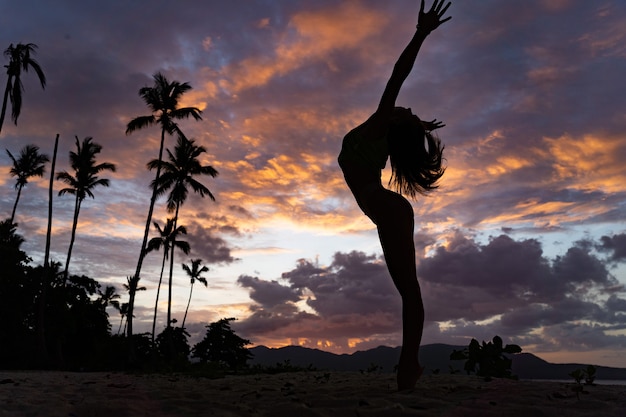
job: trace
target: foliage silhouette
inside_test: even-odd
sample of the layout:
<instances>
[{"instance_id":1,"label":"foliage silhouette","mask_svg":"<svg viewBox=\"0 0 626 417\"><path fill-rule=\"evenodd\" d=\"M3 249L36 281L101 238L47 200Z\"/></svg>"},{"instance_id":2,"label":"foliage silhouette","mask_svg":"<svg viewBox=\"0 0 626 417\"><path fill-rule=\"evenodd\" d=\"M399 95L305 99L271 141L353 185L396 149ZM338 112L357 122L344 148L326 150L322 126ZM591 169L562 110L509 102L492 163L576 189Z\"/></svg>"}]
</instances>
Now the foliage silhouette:
<instances>
[{"instance_id":1,"label":"foliage silhouette","mask_svg":"<svg viewBox=\"0 0 626 417\"><path fill-rule=\"evenodd\" d=\"M0 328L0 369L34 369L51 368L77 370L82 369L102 369L111 353L107 348L110 337L110 325L106 308L118 297L113 287L102 288L98 282L86 276L70 276L66 285L64 275L60 270L60 264L52 262L50 269L51 281L41 280L46 268L41 266L30 267L31 260L21 248L24 240L16 231L16 226L7 220L0 223L0 250L3 255L0 259L0 313L4 323ZM44 334L46 351L53 353L50 358L38 356L38 334ZM45 326L45 332L39 333L39 325ZM41 300L45 288L48 297ZM39 310L43 302L43 316Z\"/></svg>"},{"instance_id":2,"label":"foliage silhouette","mask_svg":"<svg viewBox=\"0 0 626 417\"><path fill-rule=\"evenodd\" d=\"M176 228L180 208L186 201L190 188L202 197L209 196L214 202L215 198L208 188L194 178L200 175L217 176L218 172L211 166L201 164L198 158L207 151L204 147L196 145L195 141L187 139L183 136L179 136L173 153L167 149L168 161L153 160L148 163L148 169L162 169L162 173L158 180L153 181L158 196L164 195L169 191L167 202L167 208L169 212L174 212L174 228ZM169 327L171 320L172 286L174 259L174 243L170 248L170 266L168 288L168 299L167 322Z\"/></svg>"},{"instance_id":3,"label":"foliage silhouette","mask_svg":"<svg viewBox=\"0 0 626 417\"><path fill-rule=\"evenodd\" d=\"M38 62L31 56L35 55L36 45L32 43L24 44L19 43L16 45L11 44L4 52L4 55L9 58L9 63L6 65L8 78L3 98L2 108L0 112L0 133L2 130L8 101L10 101L12 108L12 112L11 117L16 125L20 114L21 114L23 85L21 79L21 71L27 72L31 67L36 73L43 89L45 89L46 81L45 75Z\"/></svg>"},{"instance_id":4,"label":"foliage silhouette","mask_svg":"<svg viewBox=\"0 0 626 417\"><path fill-rule=\"evenodd\" d=\"M178 368L187 364L190 351L190 347L188 343L189 334L181 327L176 327L168 326L156 338L156 348L160 359L164 364Z\"/></svg>"},{"instance_id":5,"label":"foliage silhouette","mask_svg":"<svg viewBox=\"0 0 626 417\"><path fill-rule=\"evenodd\" d=\"M188 311L191 301L194 284L196 280L202 283L206 288L208 284L206 278L201 276L203 272L208 272L209 268L206 266L199 267L202 263L202 259L191 259L191 267L186 264L182 264L183 269L187 275L190 279L190 292L188 302L183 319L181 326L183 329L185 324Z\"/></svg>"},{"instance_id":6,"label":"foliage silhouette","mask_svg":"<svg viewBox=\"0 0 626 417\"><path fill-rule=\"evenodd\" d=\"M482 347L476 339L472 339L468 347L460 351L454 350L450 356L450 360L466 360L464 368L468 375L473 372L489 381L493 377L500 378L505 378L518 379L511 372L512 360L504 354L516 354L522 351L521 347L517 345L506 345L504 348L502 340L499 336L495 336L492 342L485 343L483 340Z\"/></svg>"},{"instance_id":7,"label":"foliage silhouette","mask_svg":"<svg viewBox=\"0 0 626 417\"><path fill-rule=\"evenodd\" d=\"M190 248L188 242L175 239L180 234L186 234L187 232L185 226L179 226L174 229L174 219L168 218L165 226L162 230L158 223L154 222L154 226L159 231L159 236L153 238L148 242L147 253L160 250L163 246L163 256L156 297L153 317L152 332L152 341L154 344L155 338L155 331L157 315L158 304L165 263L168 258L170 247L174 246L182 250L185 254L189 254Z\"/></svg>"},{"instance_id":8,"label":"foliage silhouette","mask_svg":"<svg viewBox=\"0 0 626 417\"><path fill-rule=\"evenodd\" d=\"M10 218L10 222L13 224L17 207L23 187L28 183L28 179L32 177L42 177L45 171L45 164L50 161L47 155L39 153L39 148L34 145L26 145L21 150L17 160L7 148L6 151L11 160L13 165L10 170L10 176L17 177L15 187L17 194Z\"/></svg>"},{"instance_id":9,"label":"foliage silhouette","mask_svg":"<svg viewBox=\"0 0 626 417\"><path fill-rule=\"evenodd\" d=\"M139 94L151 111L150 115L136 117L127 124L126 135L154 124L161 126L161 136L158 160L162 160L166 132L170 135L176 133L180 136L184 136L175 121L193 117L196 121L201 119L201 110L195 107L188 107L178 108L179 102L183 94L192 88L189 84L176 81L169 82L160 72L153 75L154 87L144 87L139 90ZM160 165L158 166L152 186L152 194L144 231L143 239L135 273L132 278L134 282L130 287L129 300L128 335L132 337L133 329L133 316L135 293L139 280L146 249L152 216L157 195L157 186L160 176Z\"/></svg>"},{"instance_id":10,"label":"foliage silhouette","mask_svg":"<svg viewBox=\"0 0 626 417\"><path fill-rule=\"evenodd\" d=\"M230 328L230 322L236 320L235 318L225 318L217 321L206 326L207 332L203 340L195 345L192 350L192 357L199 358L202 363L211 362L222 364L232 370L236 370L245 367L248 359L253 356L245 346L250 345L250 341L240 337Z\"/></svg>"},{"instance_id":11,"label":"foliage silhouette","mask_svg":"<svg viewBox=\"0 0 626 417\"><path fill-rule=\"evenodd\" d=\"M584 378L585 382L584 386L585 385L594 385L595 378L596 374L596 368L592 365L588 365L587 368L582 368L576 369L568 374L571 377L575 380L575 385L571 387L572 391L576 394L577 397L580 401L580 393L588 393L584 388L582 381Z\"/></svg>"},{"instance_id":12,"label":"foliage silhouette","mask_svg":"<svg viewBox=\"0 0 626 417\"><path fill-rule=\"evenodd\" d=\"M27 266L30 261L27 255L20 247L24 242L23 236L17 234L16 225L8 220L0 222L0 269L0 314L3 322L0 328L0 368L20 367L25 361L25 357L36 354L31 350L35 343L36 335L32 329L35 314L32 298L32 287L27 280Z\"/></svg>"},{"instance_id":13,"label":"foliage silhouette","mask_svg":"<svg viewBox=\"0 0 626 417\"><path fill-rule=\"evenodd\" d=\"M118 311L120 315L120 320L117 332L116 334L119 335L122 330L122 325L124 324L124 320L128 312L128 303L112 303L112 304L116 311Z\"/></svg>"},{"instance_id":14,"label":"foliage silhouette","mask_svg":"<svg viewBox=\"0 0 626 417\"><path fill-rule=\"evenodd\" d=\"M69 186L60 190L58 195L70 194L75 196L75 206L72 225L70 242L64 271L65 279L67 280L69 267L81 205L82 201L87 197L95 198L92 190L99 185L109 187L109 179L97 177L99 173L106 170L115 172L116 168L114 164L107 162L96 164L96 155L101 152L102 146L92 141L92 137L86 137L81 143L76 135L76 152L70 151L69 155L71 168L74 170L74 176L65 171L57 173L56 178Z\"/></svg>"},{"instance_id":15,"label":"foliage silhouette","mask_svg":"<svg viewBox=\"0 0 626 417\"><path fill-rule=\"evenodd\" d=\"M163 330L152 344L149 333L132 335L132 340L125 334L112 335L107 308L112 307L120 312L119 334L128 311L114 287L110 286L103 287L95 280L86 276L70 275L66 281L60 263L52 261L49 269L42 266L30 267L31 260L21 248L25 240L17 233L17 227L7 220L0 223L0 271L0 316L5 321L0 328L0 369L52 369L96 371L110 370L168 371L193 369L216 376L227 369L240 370L251 356L250 352L245 348L250 342L237 336L230 327L230 322L235 318L224 319L208 325L206 337L193 347L193 355L201 360L194 369L189 362L190 350L187 333L183 327L170 327ZM38 328L40 316L45 327L45 345L51 359L39 357L37 349ZM199 280L204 269L199 262L189 268L192 274ZM38 311L44 287L47 291L42 317ZM135 355L132 362L128 361L128 351L132 345ZM41 280L46 268L50 271L50 281ZM128 285L135 281L128 277Z\"/></svg>"}]
</instances>

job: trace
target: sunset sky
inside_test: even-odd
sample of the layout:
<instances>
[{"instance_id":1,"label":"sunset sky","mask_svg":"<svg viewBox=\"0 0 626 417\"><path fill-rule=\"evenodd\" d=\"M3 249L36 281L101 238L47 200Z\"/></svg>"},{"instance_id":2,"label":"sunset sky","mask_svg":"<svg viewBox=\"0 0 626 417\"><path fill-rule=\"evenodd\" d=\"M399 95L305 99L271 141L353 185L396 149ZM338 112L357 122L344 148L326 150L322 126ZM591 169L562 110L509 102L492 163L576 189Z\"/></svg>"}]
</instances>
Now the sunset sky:
<instances>
[{"instance_id":1,"label":"sunset sky","mask_svg":"<svg viewBox=\"0 0 626 417\"><path fill-rule=\"evenodd\" d=\"M160 132L156 126L125 136L126 125L133 117L150 114L137 91L151 85L154 72L193 86L181 105L202 108L203 121L181 121L180 128L208 150L202 161L219 170L219 177L203 179L218 201L191 195L181 210L179 223L188 227L191 256L176 254L173 316L182 321L190 284L179 263L200 257L209 267L207 287L196 285L187 324L194 344L204 335L204 325L223 317L236 317L235 330L256 345L279 346L294 344L341 353L400 343L400 300L387 273L374 225L357 209L336 162L343 135L373 113L396 59L414 32L419 0L304 0L66 1L21 0L0 3L0 48L15 43L36 43L38 60L49 82L43 91L34 72L24 74L23 110L16 127L8 117L0 134L0 218L9 217L16 195L5 148L16 154L25 144L34 144L51 157L56 134L61 135L56 171L69 170L68 156L76 138L92 137L104 147L97 161L116 163L118 172L103 174L112 182L83 203L69 273L89 275L104 285L113 285L127 302L122 284L134 273L150 198L148 161L157 157ZM425 302L426 320L423 342L467 345L472 337L485 341L496 335L552 362L575 361L626 368L626 2L619 0L455 0L448 12L453 18L428 37L397 101L427 120L438 118L447 125L439 131L448 167L439 190L414 202L418 272ZM15 220L34 265L44 261L49 165L44 179L33 179L22 192ZM147 255L140 284L148 288L137 296L135 332L149 331L161 259L160 253ZM55 195L52 246L54 260L64 263L69 243L73 197ZM165 223L165 199L159 200L154 220ZM162 296L159 327L163 327L166 304ZM120 316L111 309L114 333ZM165 145L172 149L176 139L169 137Z\"/></svg>"}]
</instances>

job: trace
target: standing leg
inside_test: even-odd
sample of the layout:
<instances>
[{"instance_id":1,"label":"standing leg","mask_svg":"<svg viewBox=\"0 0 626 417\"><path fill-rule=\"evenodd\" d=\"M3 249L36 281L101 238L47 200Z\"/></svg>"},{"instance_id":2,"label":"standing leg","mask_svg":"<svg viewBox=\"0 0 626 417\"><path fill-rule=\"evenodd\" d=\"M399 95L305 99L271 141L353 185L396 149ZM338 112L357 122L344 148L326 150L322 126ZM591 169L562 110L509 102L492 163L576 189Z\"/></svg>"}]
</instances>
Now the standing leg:
<instances>
[{"instance_id":1,"label":"standing leg","mask_svg":"<svg viewBox=\"0 0 626 417\"><path fill-rule=\"evenodd\" d=\"M387 266L394 283L402 298L402 314L403 330L402 347L397 376L398 390L409 389L414 387L423 370L418 357L424 322L424 308L416 271L414 236L414 214L410 203L402 196L388 190L376 193L376 202L370 201L371 213L378 228L378 232Z\"/></svg>"}]
</instances>

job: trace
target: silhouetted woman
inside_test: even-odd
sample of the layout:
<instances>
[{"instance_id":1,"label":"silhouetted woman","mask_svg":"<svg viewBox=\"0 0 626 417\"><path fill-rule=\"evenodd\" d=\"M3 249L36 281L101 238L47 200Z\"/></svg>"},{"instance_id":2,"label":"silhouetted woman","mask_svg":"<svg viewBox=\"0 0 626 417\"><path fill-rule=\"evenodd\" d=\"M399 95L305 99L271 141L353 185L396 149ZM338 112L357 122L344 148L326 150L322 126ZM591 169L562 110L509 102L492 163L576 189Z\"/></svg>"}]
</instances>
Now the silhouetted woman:
<instances>
[{"instance_id":1,"label":"silhouetted woman","mask_svg":"<svg viewBox=\"0 0 626 417\"><path fill-rule=\"evenodd\" d=\"M414 239L414 213L411 205L402 195L384 188L381 181L381 172L389 156L392 172L390 185L400 193L413 197L426 194L437 187L436 182L443 175L442 158L443 145L430 132L445 125L435 119L428 122L420 120L410 109L395 106L396 99L403 83L412 69L420 47L428 34L452 17L442 19L450 4L443 5L444 0L435 0L430 10L424 13L424 0L422 0L415 34L396 62L377 109L365 122L348 133L343 140L342 148L338 161L348 185L361 209L376 225L388 270L402 298L403 341L397 376L398 390L413 388L423 369L419 362L418 353L422 335L424 319L424 311L420 288L417 280Z\"/></svg>"}]
</instances>

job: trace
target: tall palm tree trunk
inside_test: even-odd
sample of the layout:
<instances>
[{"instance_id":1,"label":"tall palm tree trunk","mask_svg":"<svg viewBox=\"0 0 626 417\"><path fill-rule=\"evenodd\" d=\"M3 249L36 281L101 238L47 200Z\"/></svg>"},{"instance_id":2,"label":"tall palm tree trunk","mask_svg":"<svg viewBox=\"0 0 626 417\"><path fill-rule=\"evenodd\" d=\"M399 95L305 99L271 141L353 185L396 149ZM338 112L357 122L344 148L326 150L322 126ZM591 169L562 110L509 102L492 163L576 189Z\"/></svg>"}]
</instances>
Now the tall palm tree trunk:
<instances>
[{"instance_id":1,"label":"tall palm tree trunk","mask_svg":"<svg viewBox=\"0 0 626 417\"><path fill-rule=\"evenodd\" d=\"M120 320L120 321L117 333L119 335L121 331L123 322L124 322L124 316L122 316Z\"/></svg>"},{"instance_id":2,"label":"tall palm tree trunk","mask_svg":"<svg viewBox=\"0 0 626 417\"><path fill-rule=\"evenodd\" d=\"M10 221L11 224L13 224L14 219L16 211L16 210L20 197L23 186L21 183L18 188L18 190L15 202L13 207L11 216Z\"/></svg>"},{"instance_id":3,"label":"tall palm tree trunk","mask_svg":"<svg viewBox=\"0 0 626 417\"><path fill-rule=\"evenodd\" d=\"M183 320L181 326L181 328L184 328L184 326L186 319L188 311L192 297L192 293L194 284L192 280L190 291L190 293L187 306L185 312Z\"/></svg>"},{"instance_id":4,"label":"tall palm tree trunk","mask_svg":"<svg viewBox=\"0 0 626 417\"><path fill-rule=\"evenodd\" d=\"M71 237L67 256L66 261L64 273L64 287L67 283L68 277L68 270L69 266L76 233L77 225L81 203L81 200L78 195L76 197L72 229L71 233Z\"/></svg>"},{"instance_id":5,"label":"tall palm tree trunk","mask_svg":"<svg viewBox=\"0 0 626 417\"><path fill-rule=\"evenodd\" d=\"M134 304L136 292L140 278L140 274L144 258L145 257L150 227L157 195L158 180L160 176L161 169L160 164L157 168L155 178L150 204L149 210L144 231L144 235L141 248L137 266L135 274L129 287L129 313L127 319L127 334L129 338L133 336L133 322ZM164 147L165 133L165 128L162 128L161 139L158 160L162 161ZM133 348L131 344L131 356L133 355L132 350Z\"/></svg>"},{"instance_id":6,"label":"tall palm tree trunk","mask_svg":"<svg viewBox=\"0 0 626 417\"><path fill-rule=\"evenodd\" d=\"M47 300L47 290L50 279L50 272L51 268L49 264L51 236L53 205L53 196L54 174L58 147L59 133L56 136L51 167L49 190L48 219L46 238L45 254L42 278L42 287L38 310L39 315L38 320L38 341L39 347L38 349L39 357L42 363L48 363L48 352L46 343L45 326L45 308Z\"/></svg>"},{"instance_id":7,"label":"tall palm tree trunk","mask_svg":"<svg viewBox=\"0 0 626 417\"><path fill-rule=\"evenodd\" d=\"M12 84L13 76L9 74L7 81L4 94L3 99L2 109L0 115L0 132L1 132L3 124L5 117L7 105L9 94Z\"/></svg>"},{"instance_id":8,"label":"tall palm tree trunk","mask_svg":"<svg viewBox=\"0 0 626 417\"><path fill-rule=\"evenodd\" d=\"M52 219L53 207L53 196L54 174L58 145L59 137L59 133L56 136L52 162L51 163L51 174L49 188L48 221L46 239L45 255L44 264L44 268L48 268L49 264L50 247L51 235Z\"/></svg>"},{"instance_id":9,"label":"tall palm tree trunk","mask_svg":"<svg viewBox=\"0 0 626 417\"><path fill-rule=\"evenodd\" d=\"M171 327L171 316L172 294L173 270L174 260L175 238L172 241L172 245L170 249L170 266L168 286L168 299L167 320L167 328Z\"/></svg>"},{"instance_id":10,"label":"tall palm tree trunk","mask_svg":"<svg viewBox=\"0 0 626 417\"><path fill-rule=\"evenodd\" d=\"M169 276L168 297L167 327L169 328L171 325L171 313L172 295L173 273L174 260L175 240L174 236L171 243L170 266ZM180 204L177 201L175 214L174 219L173 230L176 230Z\"/></svg>"},{"instance_id":11,"label":"tall palm tree trunk","mask_svg":"<svg viewBox=\"0 0 626 417\"><path fill-rule=\"evenodd\" d=\"M164 271L165 263L167 256L167 248L164 248L164 253L160 275L159 282L157 289L156 299L155 304L153 321L152 328L152 343L154 346L156 324L158 304L160 292L160 288L162 284L163 273Z\"/></svg>"}]
</instances>

